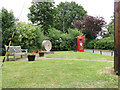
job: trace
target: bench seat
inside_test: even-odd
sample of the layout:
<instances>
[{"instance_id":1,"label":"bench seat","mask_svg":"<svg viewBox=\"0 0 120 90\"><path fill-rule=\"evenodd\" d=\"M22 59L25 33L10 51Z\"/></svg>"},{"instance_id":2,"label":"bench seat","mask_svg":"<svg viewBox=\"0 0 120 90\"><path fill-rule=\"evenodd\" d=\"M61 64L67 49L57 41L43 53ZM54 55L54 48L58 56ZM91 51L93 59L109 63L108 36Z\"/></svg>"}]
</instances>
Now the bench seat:
<instances>
[{"instance_id":1,"label":"bench seat","mask_svg":"<svg viewBox=\"0 0 120 90\"><path fill-rule=\"evenodd\" d=\"M9 56L14 56L14 60L16 61L16 55L21 55L21 59L22 57L22 55L26 55L27 57L27 49L21 49L21 46L10 46L8 50L7 57L7 62L9 60ZM8 47L8 46L5 45L5 46L6 52Z\"/></svg>"}]
</instances>

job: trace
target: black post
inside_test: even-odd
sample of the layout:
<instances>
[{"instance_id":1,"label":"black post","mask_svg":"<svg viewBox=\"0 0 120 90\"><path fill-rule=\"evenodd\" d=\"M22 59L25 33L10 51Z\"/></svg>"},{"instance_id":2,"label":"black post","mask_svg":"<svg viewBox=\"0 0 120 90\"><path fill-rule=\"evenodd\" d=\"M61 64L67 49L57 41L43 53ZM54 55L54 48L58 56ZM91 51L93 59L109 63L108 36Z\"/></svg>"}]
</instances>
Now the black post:
<instances>
[{"instance_id":1,"label":"black post","mask_svg":"<svg viewBox=\"0 0 120 90\"><path fill-rule=\"evenodd\" d=\"M94 42L93 44L93 54L94 52Z\"/></svg>"},{"instance_id":2,"label":"black post","mask_svg":"<svg viewBox=\"0 0 120 90\"><path fill-rule=\"evenodd\" d=\"M113 52L111 52L111 56L113 56Z\"/></svg>"},{"instance_id":3,"label":"black post","mask_svg":"<svg viewBox=\"0 0 120 90\"><path fill-rule=\"evenodd\" d=\"M74 39L75 47L75 52L77 52L77 38Z\"/></svg>"},{"instance_id":4,"label":"black post","mask_svg":"<svg viewBox=\"0 0 120 90\"><path fill-rule=\"evenodd\" d=\"M100 51L101 56L102 55L102 51Z\"/></svg>"}]
</instances>

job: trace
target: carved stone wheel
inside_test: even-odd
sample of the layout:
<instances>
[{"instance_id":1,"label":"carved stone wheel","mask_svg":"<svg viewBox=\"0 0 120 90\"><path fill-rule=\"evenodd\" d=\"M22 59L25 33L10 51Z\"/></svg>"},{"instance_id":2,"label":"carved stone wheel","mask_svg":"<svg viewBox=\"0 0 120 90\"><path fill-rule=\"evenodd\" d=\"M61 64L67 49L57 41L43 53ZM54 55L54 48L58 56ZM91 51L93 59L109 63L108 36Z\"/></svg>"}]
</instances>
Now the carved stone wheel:
<instances>
[{"instance_id":1,"label":"carved stone wheel","mask_svg":"<svg viewBox=\"0 0 120 90\"><path fill-rule=\"evenodd\" d=\"M52 49L52 45L50 41L49 40L45 40L42 42L42 46L46 51L50 51Z\"/></svg>"}]
</instances>

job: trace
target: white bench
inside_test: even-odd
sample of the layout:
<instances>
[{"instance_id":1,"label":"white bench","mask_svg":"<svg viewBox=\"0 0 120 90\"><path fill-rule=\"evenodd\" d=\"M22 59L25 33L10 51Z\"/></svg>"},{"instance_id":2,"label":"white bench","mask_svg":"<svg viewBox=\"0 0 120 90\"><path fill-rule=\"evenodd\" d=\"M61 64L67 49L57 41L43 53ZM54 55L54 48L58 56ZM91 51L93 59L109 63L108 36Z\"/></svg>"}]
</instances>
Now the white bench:
<instances>
[{"instance_id":1,"label":"white bench","mask_svg":"<svg viewBox=\"0 0 120 90\"><path fill-rule=\"evenodd\" d=\"M22 59L22 55L26 55L27 57L27 49L21 49L21 46L10 46L8 50L7 57L7 62L9 60L9 56L14 56L14 60L16 60L16 55L21 55L21 57ZM8 47L8 46L5 45L5 46L6 52Z\"/></svg>"}]
</instances>

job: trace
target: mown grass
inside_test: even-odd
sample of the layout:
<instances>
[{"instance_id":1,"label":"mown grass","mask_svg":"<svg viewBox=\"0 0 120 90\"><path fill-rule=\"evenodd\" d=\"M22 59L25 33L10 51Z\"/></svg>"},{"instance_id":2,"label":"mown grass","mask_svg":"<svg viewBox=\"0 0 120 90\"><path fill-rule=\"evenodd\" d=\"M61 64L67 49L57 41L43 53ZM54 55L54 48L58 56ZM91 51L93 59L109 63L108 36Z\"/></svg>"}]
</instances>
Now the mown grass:
<instances>
[{"instance_id":1,"label":"mown grass","mask_svg":"<svg viewBox=\"0 0 120 90\"><path fill-rule=\"evenodd\" d=\"M117 88L118 86L118 78L117 76L113 74L113 71L108 73L107 74L104 68L109 67L113 67L113 63L111 62L107 62L89 61L83 61L65 60L56 60L50 59L52 60L42 60L31 62L6 62L2 70L2 87L5 88ZM100 72L103 71L102 73Z\"/></svg>"},{"instance_id":2,"label":"mown grass","mask_svg":"<svg viewBox=\"0 0 120 90\"><path fill-rule=\"evenodd\" d=\"M45 54L45 57L52 57L61 58L65 58L78 59L90 59L88 60L92 59L93 61L93 59L98 60L114 60L114 56L110 56L102 55L94 53L88 52L81 52L67 51L54 51L54 54ZM18 59L20 59L20 55L19 55L15 57ZM11 60L13 60L13 56L10 56ZM4 57L2 55L2 61ZM38 56L39 56L39 54L35 55ZM23 57L25 57L24 55Z\"/></svg>"},{"instance_id":3,"label":"mown grass","mask_svg":"<svg viewBox=\"0 0 120 90\"><path fill-rule=\"evenodd\" d=\"M16 55L16 60L20 59L22 57L20 55ZM14 60L14 56L9 56L9 60ZM1 62L4 58L4 56L0 56L0 60ZM23 57L26 57L24 54ZM6 58L4 59L7 59L7 55Z\"/></svg>"},{"instance_id":4,"label":"mown grass","mask_svg":"<svg viewBox=\"0 0 120 90\"><path fill-rule=\"evenodd\" d=\"M0 69L0 90L2 89L2 70ZM0 62L0 65L3 64ZM1 67L0 67L1 68Z\"/></svg>"},{"instance_id":5,"label":"mown grass","mask_svg":"<svg viewBox=\"0 0 120 90\"><path fill-rule=\"evenodd\" d=\"M88 52L81 52L67 51L55 51L54 54L46 54L45 57L52 57L65 58L79 59L90 59L94 60L92 59L99 60L103 60L101 59L106 60L114 60L114 57L112 56L101 55L99 54Z\"/></svg>"}]
</instances>

